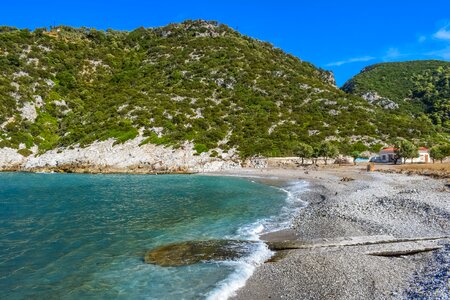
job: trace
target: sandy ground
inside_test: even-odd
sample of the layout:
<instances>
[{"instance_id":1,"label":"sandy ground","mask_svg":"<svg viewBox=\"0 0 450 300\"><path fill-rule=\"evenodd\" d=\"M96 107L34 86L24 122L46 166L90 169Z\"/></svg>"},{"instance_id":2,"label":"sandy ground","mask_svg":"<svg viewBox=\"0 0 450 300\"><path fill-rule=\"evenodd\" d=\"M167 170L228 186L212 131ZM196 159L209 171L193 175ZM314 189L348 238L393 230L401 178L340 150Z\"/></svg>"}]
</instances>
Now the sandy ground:
<instances>
[{"instance_id":1,"label":"sandy ground","mask_svg":"<svg viewBox=\"0 0 450 300\"><path fill-rule=\"evenodd\" d=\"M309 204L297 214L289 230L262 236L267 241L294 241L316 246L277 252L274 262L268 262L259 267L244 287L237 292L236 299L406 299L410 298L433 299L450 299L450 239L450 188L445 180L413 175L366 172L364 166L338 167L299 169L250 169L221 175L260 176L268 180L307 180L310 184L309 190L300 197ZM410 239L397 242L378 242L386 237L391 240ZM438 249L433 251L413 252L421 249ZM413 239L437 238L441 239L417 241ZM354 239L359 239L365 243L354 243Z\"/></svg>"}]
</instances>

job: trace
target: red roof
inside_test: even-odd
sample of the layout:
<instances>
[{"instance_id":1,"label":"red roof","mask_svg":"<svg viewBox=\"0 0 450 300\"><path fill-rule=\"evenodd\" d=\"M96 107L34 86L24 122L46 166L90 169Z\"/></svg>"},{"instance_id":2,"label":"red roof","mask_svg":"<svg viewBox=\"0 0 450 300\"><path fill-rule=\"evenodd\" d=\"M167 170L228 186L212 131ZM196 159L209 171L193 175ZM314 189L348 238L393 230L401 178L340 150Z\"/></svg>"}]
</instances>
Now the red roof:
<instances>
[{"instance_id":1,"label":"red roof","mask_svg":"<svg viewBox=\"0 0 450 300\"><path fill-rule=\"evenodd\" d=\"M384 147L386 148L382 148L381 151L391 151L393 152L397 150L396 148L392 147ZM421 151L427 151L430 150L426 147L419 147L418 150Z\"/></svg>"},{"instance_id":2,"label":"red roof","mask_svg":"<svg viewBox=\"0 0 450 300\"><path fill-rule=\"evenodd\" d=\"M398 150L396 148L392 147L387 147L380 150L383 151L393 151Z\"/></svg>"}]
</instances>

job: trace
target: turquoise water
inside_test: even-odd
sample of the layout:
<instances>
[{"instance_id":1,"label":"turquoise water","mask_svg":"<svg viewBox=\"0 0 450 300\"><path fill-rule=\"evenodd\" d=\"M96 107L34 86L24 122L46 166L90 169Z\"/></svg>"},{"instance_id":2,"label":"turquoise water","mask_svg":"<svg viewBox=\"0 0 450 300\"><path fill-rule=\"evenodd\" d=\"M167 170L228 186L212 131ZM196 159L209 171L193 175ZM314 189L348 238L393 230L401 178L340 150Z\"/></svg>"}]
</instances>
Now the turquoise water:
<instances>
[{"instance_id":1,"label":"turquoise water","mask_svg":"<svg viewBox=\"0 0 450 300\"><path fill-rule=\"evenodd\" d=\"M252 255L238 261L210 262L182 267L162 267L144 264L143 258L145 251L160 245L187 240L221 239L226 238L257 239L257 233L284 226L289 217L289 212L303 205L292 197L292 193L241 178L179 175L152 176L144 175L103 175L0 173L0 289L3 299L45 298L86 299L164 299L225 298L248 278L256 265L268 256L268 251L263 244L256 244ZM294 183L290 186L295 190L303 188L301 184Z\"/></svg>"}]
</instances>

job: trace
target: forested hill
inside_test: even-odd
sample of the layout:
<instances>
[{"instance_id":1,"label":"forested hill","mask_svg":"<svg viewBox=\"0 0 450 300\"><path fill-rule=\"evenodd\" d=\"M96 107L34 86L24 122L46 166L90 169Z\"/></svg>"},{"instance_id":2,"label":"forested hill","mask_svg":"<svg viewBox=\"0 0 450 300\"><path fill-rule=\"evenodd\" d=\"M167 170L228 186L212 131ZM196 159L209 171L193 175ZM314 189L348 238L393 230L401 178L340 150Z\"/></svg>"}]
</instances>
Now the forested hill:
<instances>
[{"instance_id":1,"label":"forested hill","mask_svg":"<svg viewBox=\"0 0 450 300\"><path fill-rule=\"evenodd\" d=\"M198 153L219 148L225 151L234 147L242 156L261 155L290 155L299 141L313 145L325 140L333 141L343 148L361 141L368 145L374 145L398 137L421 140L442 139L442 135L425 115L388 110L369 103L360 97L348 94L336 88L331 74L263 42L244 36L225 25L198 20L156 28L141 28L131 31L100 30L62 26L31 31L0 26L0 147L21 148L20 153L27 156L32 150L41 153L54 148L85 146L97 140L115 139L120 143L140 135L146 137L143 142L177 147L184 141L192 141Z\"/></svg>"},{"instance_id":2,"label":"forested hill","mask_svg":"<svg viewBox=\"0 0 450 300\"><path fill-rule=\"evenodd\" d=\"M425 60L423 61L415 61L388 63L377 64L367 67L360 73L345 83L342 89L347 92L374 100L374 93L388 102L391 101L395 103L400 110L409 112L414 115L418 115L424 112L441 130L450 130L450 62L434 60Z\"/></svg>"}]
</instances>

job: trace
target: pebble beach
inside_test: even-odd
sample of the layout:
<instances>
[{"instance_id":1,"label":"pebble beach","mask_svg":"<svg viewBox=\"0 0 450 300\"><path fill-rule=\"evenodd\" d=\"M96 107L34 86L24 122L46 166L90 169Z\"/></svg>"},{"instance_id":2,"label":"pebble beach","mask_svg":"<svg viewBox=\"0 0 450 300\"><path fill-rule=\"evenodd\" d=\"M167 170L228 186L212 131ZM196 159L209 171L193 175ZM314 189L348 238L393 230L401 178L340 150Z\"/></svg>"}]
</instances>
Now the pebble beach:
<instances>
[{"instance_id":1,"label":"pebble beach","mask_svg":"<svg viewBox=\"0 0 450 300\"><path fill-rule=\"evenodd\" d=\"M242 176L258 176L265 180L291 181L304 180L309 183L309 189L299 197L308 204L297 213L289 229L264 235L260 238L269 242L288 242L305 245L296 249L277 251L273 259L257 268L244 287L232 299L449 299L450 269L450 190L445 179L434 179L424 176L367 172L363 166L348 166L308 169L246 169L232 174Z\"/></svg>"}]
</instances>

